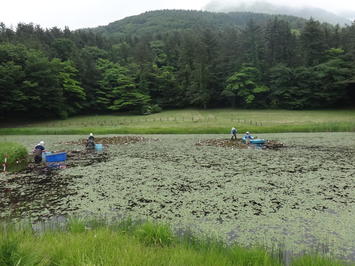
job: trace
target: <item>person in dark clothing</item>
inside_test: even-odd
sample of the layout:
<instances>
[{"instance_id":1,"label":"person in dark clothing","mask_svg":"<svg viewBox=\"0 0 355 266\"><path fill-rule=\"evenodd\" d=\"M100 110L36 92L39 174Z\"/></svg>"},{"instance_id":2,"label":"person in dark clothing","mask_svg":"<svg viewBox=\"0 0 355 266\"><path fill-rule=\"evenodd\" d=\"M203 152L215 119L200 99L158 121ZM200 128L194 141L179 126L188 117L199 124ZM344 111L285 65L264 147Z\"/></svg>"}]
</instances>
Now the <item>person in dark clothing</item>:
<instances>
[{"instance_id":1,"label":"person in dark clothing","mask_svg":"<svg viewBox=\"0 0 355 266\"><path fill-rule=\"evenodd\" d=\"M89 133L91 134L89 135L88 140L93 140L94 142L95 137L94 139L93 133Z\"/></svg>"},{"instance_id":2,"label":"person in dark clothing","mask_svg":"<svg viewBox=\"0 0 355 266\"><path fill-rule=\"evenodd\" d=\"M237 130L234 126L231 130L231 140L234 140L232 139L237 140Z\"/></svg>"},{"instance_id":3,"label":"person in dark clothing","mask_svg":"<svg viewBox=\"0 0 355 266\"><path fill-rule=\"evenodd\" d=\"M86 148L88 151L92 151L95 150L95 139L92 132L91 134L90 132L90 134L87 140L86 144Z\"/></svg>"},{"instance_id":4,"label":"person in dark clothing","mask_svg":"<svg viewBox=\"0 0 355 266\"><path fill-rule=\"evenodd\" d=\"M39 143L35 146L34 152L33 150L34 155L34 159L35 163L39 164L42 160L42 154L45 150L44 143L43 141L39 141L41 142Z\"/></svg>"}]
</instances>

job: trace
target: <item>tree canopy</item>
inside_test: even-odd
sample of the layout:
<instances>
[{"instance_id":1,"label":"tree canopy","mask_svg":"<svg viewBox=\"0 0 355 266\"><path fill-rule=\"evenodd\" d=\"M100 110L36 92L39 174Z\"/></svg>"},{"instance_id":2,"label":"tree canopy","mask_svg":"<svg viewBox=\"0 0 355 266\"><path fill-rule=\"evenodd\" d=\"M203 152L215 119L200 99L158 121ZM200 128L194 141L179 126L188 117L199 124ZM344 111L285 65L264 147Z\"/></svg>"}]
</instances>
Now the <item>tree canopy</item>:
<instances>
[{"instance_id":1,"label":"tree canopy","mask_svg":"<svg viewBox=\"0 0 355 266\"><path fill-rule=\"evenodd\" d=\"M63 30L58 28L44 29L37 25L19 23L15 29L0 24L0 119L14 116L55 117L63 118L80 113L125 111L145 114L167 108L199 107L204 108L222 107L255 108L281 108L296 109L341 107L354 104L355 88L355 24L345 27L333 26L311 19L307 21L293 17L243 13L224 14L194 11L165 10L147 13L112 23L105 27L72 31L67 28Z\"/></svg>"}]
</instances>

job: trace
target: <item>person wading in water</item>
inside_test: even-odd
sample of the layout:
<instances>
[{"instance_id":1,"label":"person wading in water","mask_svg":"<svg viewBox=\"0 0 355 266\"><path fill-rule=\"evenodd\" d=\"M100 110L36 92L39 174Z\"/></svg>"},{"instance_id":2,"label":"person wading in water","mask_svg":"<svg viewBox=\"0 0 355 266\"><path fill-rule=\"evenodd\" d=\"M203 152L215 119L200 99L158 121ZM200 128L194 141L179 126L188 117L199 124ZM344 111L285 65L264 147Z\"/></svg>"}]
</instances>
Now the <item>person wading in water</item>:
<instances>
[{"instance_id":1,"label":"person wading in water","mask_svg":"<svg viewBox=\"0 0 355 266\"><path fill-rule=\"evenodd\" d=\"M95 149L95 139L92 132L91 134L90 132L90 134L87 140L86 145L86 149L89 151L94 151Z\"/></svg>"},{"instance_id":2,"label":"person wading in water","mask_svg":"<svg viewBox=\"0 0 355 266\"><path fill-rule=\"evenodd\" d=\"M36 164L39 164L42 160L42 154L45 150L44 143L44 141L40 141L35 147L34 152L33 150L34 156L34 160Z\"/></svg>"}]
</instances>

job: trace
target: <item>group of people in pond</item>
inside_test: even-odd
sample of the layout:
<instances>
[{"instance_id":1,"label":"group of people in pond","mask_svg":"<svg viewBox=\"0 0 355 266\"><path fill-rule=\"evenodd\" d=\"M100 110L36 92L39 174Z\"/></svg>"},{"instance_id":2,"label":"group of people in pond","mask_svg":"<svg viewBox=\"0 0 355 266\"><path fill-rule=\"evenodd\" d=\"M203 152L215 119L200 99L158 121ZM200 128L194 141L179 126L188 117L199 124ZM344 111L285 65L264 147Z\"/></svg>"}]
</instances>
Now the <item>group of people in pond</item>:
<instances>
[{"instance_id":1,"label":"group of people in pond","mask_svg":"<svg viewBox=\"0 0 355 266\"><path fill-rule=\"evenodd\" d=\"M243 137L241 138L244 139L247 144L249 144L250 140L255 138L250 134L251 133L247 131ZM232 127L231 132L231 140L237 140L237 136L238 130L234 127Z\"/></svg>"},{"instance_id":2,"label":"group of people in pond","mask_svg":"<svg viewBox=\"0 0 355 266\"><path fill-rule=\"evenodd\" d=\"M44 141L40 141L35 147L33 151L34 157L34 162L38 164L42 162L42 153L45 152ZM95 138L93 134L94 133L90 133L86 141L86 142L85 146L87 151L94 151L95 149ZM234 127L232 127L231 132L231 140L237 140L237 136L238 130ZM255 138L248 132L247 131L243 137L247 144L249 143L251 139Z\"/></svg>"},{"instance_id":3,"label":"group of people in pond","mask_svg":"<svg viewBox=\"0 0 355 266\"><path fill-rule=\"evenodd\" d=\"M38 164L42 162L42 153L46 151L45 149L44 142L45 141L40 141L35 147L33 151L34 157L34 161L37 165ZM87 138L85 146L87 151L94 151L95 149L95 139L93 133L90 133L89 137Z\"/></svg>"}]
</instances>

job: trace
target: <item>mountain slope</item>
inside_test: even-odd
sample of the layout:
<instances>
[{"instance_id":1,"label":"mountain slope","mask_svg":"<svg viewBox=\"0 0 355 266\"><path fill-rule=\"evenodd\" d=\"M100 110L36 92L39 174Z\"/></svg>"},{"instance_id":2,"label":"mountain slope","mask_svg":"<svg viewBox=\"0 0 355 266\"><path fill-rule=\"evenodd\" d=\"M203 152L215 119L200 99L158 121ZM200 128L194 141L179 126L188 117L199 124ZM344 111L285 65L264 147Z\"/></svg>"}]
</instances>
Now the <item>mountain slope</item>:
<instances>
[{"instance_id":1,"label":"mountain slope","mask_svg":"<svg viewBox=\"0 0 355 266\"><path fill-rule=\"evenodd\" d=\"M249 12L216 13L214 12L200 11L184 10L161 10L157 11L151 11L138 15L125 18L111 23L106 26L102 26L91 29L94 31L110 37L119 37L127 35L135 35L139 36L147 34L148 35L159 33L163 33L176 30L184 30L201 27L214 28L237 27L243 28L251 19L257 24L262 25L266 24L271 19L275 17L274 15L264 14L257 14ZM299 29L303 27L305 20L300 18L281 15L276 17L289 21L292 28Z\"/></svg>"},{"instance_id":2,"label":"mountain slope","mask_svg":"<svg viewBox=\"0 0 355 266\"><path fill-rule=\"evenodd\" d=\"M297 8L273 4L266 1L244 1L229 3L224 1L218 0L214 0L205 6L205 10L213 12L251 12L269 14L282 14L286 15L299 17L307 19L311 18L311 17L322 22L333 24L338 24L342 25L351 24L351 20L348 19L348 17L337 15L333 13L320 8L308 7Z\"/></svg>"}]
</instances>

